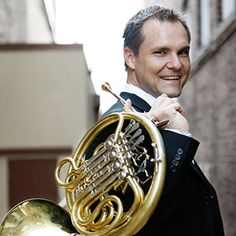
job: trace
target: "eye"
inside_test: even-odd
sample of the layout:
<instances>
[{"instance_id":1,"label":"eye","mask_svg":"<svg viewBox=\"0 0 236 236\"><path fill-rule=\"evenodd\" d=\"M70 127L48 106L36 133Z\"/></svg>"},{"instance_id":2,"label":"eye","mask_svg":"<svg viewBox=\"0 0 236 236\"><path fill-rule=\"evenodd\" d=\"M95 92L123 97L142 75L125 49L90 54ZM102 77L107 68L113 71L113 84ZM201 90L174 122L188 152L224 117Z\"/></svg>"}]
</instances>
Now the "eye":
<instances>
[{"instance_id":1,"label":"eye","mask_svg":"<svg viewBox=\"0 0 236 236\"><path fill-rule=\"evenodd\" d=\"M189 54L189 49L184 49L180 51L179 51L178 55L184 56L188 56Z\"/></svg>"},{"instance_id":2,"label":"eye","mask_svg":"<svg viewBox=\"0 0 236 236\"><path fill-rule=\"evenodd\" d=\"M153 54L160 55L161 56L166 55L167 51L166 53L166 50L157 50L153 52L155 53Z\"/></svg>"}]
</instances>

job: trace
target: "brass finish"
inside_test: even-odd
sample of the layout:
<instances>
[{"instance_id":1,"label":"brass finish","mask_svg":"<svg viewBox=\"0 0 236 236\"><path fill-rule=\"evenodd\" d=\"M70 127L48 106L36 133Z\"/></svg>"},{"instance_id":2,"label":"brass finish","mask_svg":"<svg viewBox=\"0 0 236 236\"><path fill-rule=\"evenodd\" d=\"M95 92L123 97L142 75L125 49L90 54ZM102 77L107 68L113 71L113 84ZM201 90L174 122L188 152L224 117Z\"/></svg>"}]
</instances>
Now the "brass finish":
<instances>
[{"instance_id":1,"label":"brass finish","mask_svg":"<svg viewBox=\"0 0 236 236\"><path fill-rule=\"evenodd\" d=\"M0 235L3 236L67 236L71 235L76 232L76 231L71 223L69 214L62 208L54 203L45 199L28 199L18 204L10 210L1 223L0 228Z\"/></svg>"},{"instance_id":2,"label":"brass finish","mask_svg":"<svg viewBox=\"0 0 236 236\"><path fill-rule=\"evenodd\" d=\"M30 199L20 203L10 210L3 220L0 226L0 236L50 236L56 235L59 236L80 235L89 236L130 236L136 234L146 223L155 209L159 201L163 189L166 173L166 161L163 141L160 133L157 128L169 121L157 123L139 113L133 108L130 109L134 112L124 112L111 114L97 122L85 135L80 142L73 153L72 157L66 157L59 161L55 170L55 177L59 186L65 189L68 212L58 205L45 199ZM109 84L106 83L102 88L111 93L123 104L126 104L122 98L114 94L110 88ZM66 174L64 178L62 174Z\"/></svg>"},{"instance_id":3,"label":"brass finish","mask_svg":"<svg viewBox=\"0 0 236 236\"><path fill-rule=\"evenodd\" d=\"M118 101L119 101L123 104L121 105L125 105L125 100L121 97L113 92L111 88L109 83L108 82L104 82L106 83L102 84L101 88L103 88L101 89L110 93L118 99ZM137 112L132 106L131 110L132 108L132 111Z\"/></svg>"},{"instance_id":4,"label":"brass finish","mask_svg":"<svg viewBox=\"0 0 236 236\"><path fill-rule=\"evenodd\" d=\"M114 113L102 119L88 131L77 147L72 157L66 158L60 161L56 167L55 176L59 186L65 189L68 209L71 214L72 223L78 232L84 235L94 235L98 236L107 235L120 235L129 236L138 232L145 224L153 212L160 198L164 183L166 165L163 142L160 134L158 130L151 120L138 113L127 113ZM134 198L131 206L127 210L123 205L122 200L118 197L122 194L124 198L129 198L133 195L125 195L127 188L132 190ZM143 186L137 173L140 171L147 175L145 181L149 182L149 189L145 195ZM142 146L143 139L150 139L150 145L149 150L152 149L152 155L147 154L147 149ZM61 169L67 164L69 164L68 174L63 181L60 176ZM97 137L103 137L103 141L97 143L90 157L87 152L92 146ZM154 167L152 175L146 173L146 169L141 169L147 162ZM136 166L136 171L134 170L135 160L139 155L142 160L140 166ZM149 136L144 136L145 131Z\"/></svg>"}]
</instances>

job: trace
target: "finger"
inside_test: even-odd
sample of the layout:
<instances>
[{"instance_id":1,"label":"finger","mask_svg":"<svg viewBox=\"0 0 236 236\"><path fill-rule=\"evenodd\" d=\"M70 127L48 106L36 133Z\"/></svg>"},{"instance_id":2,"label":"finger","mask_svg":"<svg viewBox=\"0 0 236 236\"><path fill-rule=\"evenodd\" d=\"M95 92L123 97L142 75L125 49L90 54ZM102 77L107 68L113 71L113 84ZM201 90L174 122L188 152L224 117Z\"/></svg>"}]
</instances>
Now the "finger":
<instances>
[{"instance_id":1,"label":"finger","mask_svg":"<svg viewBox=\"0 0 236 236\"><path fill-rule=\"evenodd\" d=\"M128 99L125 101L124 110L126 112L132 112L132 104L130 99Z\"/></svg>"},{"instance_id":2,"label":"finger","mask_svg":"<svg viewBox=\"0 0 236 236\"><path fill-rule=\"evenodd\" d=\"M163 95L158 96L155 101L153 105L154 107L158 107L162 105L162 103L166 101L167 99L168 101L168 96L165 94L161 94Z\"/></svg>"},{"instance_id":3,"label":"finger","mask_svg":"<svg viewBox=\"0 0 236 236\"><path fill-rule=\"evenodd\" d=\"M168 95L163 93L163 94L160 95L160 97L168 97Z\"/></svg>"},{"instance_id":4,"label":"finger","mask_svg":"<svg viewBox=\"0 0 236 236\"><path fill-rule=\"evenodd\" d=\"M159 106L165 107L175 103L177 102L172 98L171 98L166 95L164 95L160 97Z\"/></svg>"},{"instance_id":5,"label":"finger","mask_svg":"<svg viewBox=\"0 0 236 236\"><path fill-rule=\"evenodd\" d=\"M177 112L178 112L182 115L184 115L184 110L182 106L177 102L173 102L175 103L171 104Z\"/></svg>"}]
</instances>

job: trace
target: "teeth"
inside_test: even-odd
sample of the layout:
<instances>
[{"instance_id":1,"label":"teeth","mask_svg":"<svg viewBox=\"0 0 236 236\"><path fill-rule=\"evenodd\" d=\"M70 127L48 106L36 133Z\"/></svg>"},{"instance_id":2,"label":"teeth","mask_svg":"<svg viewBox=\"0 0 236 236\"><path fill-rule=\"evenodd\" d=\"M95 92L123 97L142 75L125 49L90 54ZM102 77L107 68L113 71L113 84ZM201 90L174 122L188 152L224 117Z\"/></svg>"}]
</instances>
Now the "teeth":
<instances>
[{"instance_id":1,"label":"teeth","mask_svg":"<svg viewBox=\"0 0 236 236\"><path fill-rule=\"evenodd\" d=\"M159 76L163 79L166 80L175 80L180 78L180 76Z\"/></svg>"}]
</instances>

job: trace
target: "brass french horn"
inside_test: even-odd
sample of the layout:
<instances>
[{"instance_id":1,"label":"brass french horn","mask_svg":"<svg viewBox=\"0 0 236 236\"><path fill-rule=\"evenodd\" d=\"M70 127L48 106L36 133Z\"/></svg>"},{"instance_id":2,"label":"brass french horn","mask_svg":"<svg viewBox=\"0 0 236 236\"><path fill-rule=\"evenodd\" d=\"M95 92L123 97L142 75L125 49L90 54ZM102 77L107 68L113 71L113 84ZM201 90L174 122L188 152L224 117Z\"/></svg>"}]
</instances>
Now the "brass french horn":
<instances>
[{"instance_id":1,"label":"brass french horn","mask_svg":"<svg viewBox=\"0 0 236 236\"><path fill-rule=\"evenodd\" d=\"M35 199L28 199L19 203L11 209L1 222L0 229L0 235L3 236L70 236L75 235L76 231L71 222L69 213L63 208L51 201L44 199Z\"/></svg>"},{"instance_id":2,"label":"brass french horn","mask_svg":"<svg viewBox=\"0 0 236 236\"><path fill-rule=\"evenodd\" d=\"M163 140L157 127L167 123L165 121L158 123L140 114L131 108L133 112L129 112L113 113L103 118L99 121L87 132L78 145L75 150L72 157L67 157L58 162L55 172L55 177L59 186L65 189L66 200L67 204L67 212L70 216L70 227L64 231L69 235L73 235L98 236L116 236L114 235L130 236L135 234L141 230L151 216L157 205L163 189L165 179L166 163ZM9 226L13 214L17 207L8 213L12 216L6 216L0 227L0 236L9 236L10 234L4 234L4 230ZM122 98L113 93L108 83L105 83L102 88L116 96L123 105L125 101ZM22 214L29 214L30 208L24 212L21 208ZM66 176L63 178L63 170L66 170ZM30 235L32 234L11 234L13 235ZM58 223L60 229L65 227ZM44 217L49 218L48 213ZM49 221L51 225L51 218Z\"/></svg>"}]
</instances>

